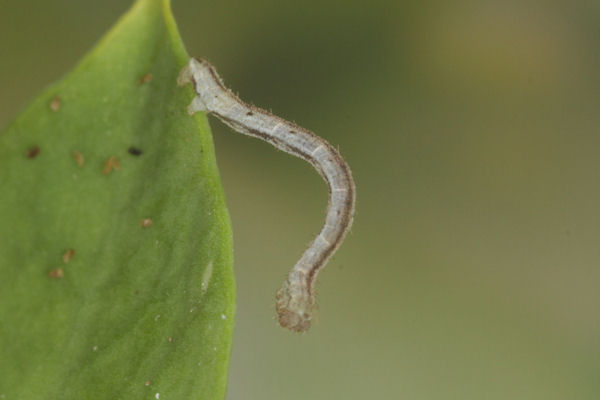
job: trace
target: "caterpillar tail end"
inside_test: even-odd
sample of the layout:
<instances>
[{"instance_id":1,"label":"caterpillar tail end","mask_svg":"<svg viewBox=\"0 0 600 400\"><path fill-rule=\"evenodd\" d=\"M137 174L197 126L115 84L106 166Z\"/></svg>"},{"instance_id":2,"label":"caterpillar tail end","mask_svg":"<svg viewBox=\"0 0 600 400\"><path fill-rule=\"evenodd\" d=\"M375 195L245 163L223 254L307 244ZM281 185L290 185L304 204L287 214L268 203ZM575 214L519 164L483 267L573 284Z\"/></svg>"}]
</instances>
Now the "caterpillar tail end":
<instances>
[{"instance_id":1,"label":"caterpillar tail end","mask_svg":"<svg viewBox=\"0 0 600 400\"><path fill-rule=\"evenodd\" d=\"M283 285L276 293L276 308L279 323L282 327L294 332L306 332L310 327L314 309L314 298L307 287L304 286L304 280L295 280L290 277L285 281Z\"/></svg>"}]
</instances>

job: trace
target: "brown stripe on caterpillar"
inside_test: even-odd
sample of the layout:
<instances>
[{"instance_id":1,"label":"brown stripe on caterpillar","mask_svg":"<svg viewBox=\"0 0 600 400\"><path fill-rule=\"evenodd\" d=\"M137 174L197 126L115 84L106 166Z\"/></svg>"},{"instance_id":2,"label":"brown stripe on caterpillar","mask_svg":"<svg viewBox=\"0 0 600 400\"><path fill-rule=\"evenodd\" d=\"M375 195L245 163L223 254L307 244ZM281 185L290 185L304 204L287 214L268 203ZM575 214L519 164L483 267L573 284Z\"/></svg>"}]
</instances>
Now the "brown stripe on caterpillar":
<instances>
[{"instance_id":1,"label":"brown stripe on caterpillar","mask_svg":"<svg viewBox=\"0 0 600 400\"><path fill-rule=\"evenodd\" d=\"M329 199L325 224L291 271L283 285L276 293L276 306L279 322L283 327L299 332L305 331L310 327L315 303L315 286L317 275L340 245L352 225L355 201L355 186L350 169L336 149L327 142L310 131L274 115L267 111L245 103L226 87L213 66L206 61L192 58L182 70L178 78L178 84L182 86L189 83L193 84L196 95L187 110L191 114L199 111L211 113L238 132L264 140L281 150L308 161L326 181L329 189Z\"/></svg>"}]
</instances>

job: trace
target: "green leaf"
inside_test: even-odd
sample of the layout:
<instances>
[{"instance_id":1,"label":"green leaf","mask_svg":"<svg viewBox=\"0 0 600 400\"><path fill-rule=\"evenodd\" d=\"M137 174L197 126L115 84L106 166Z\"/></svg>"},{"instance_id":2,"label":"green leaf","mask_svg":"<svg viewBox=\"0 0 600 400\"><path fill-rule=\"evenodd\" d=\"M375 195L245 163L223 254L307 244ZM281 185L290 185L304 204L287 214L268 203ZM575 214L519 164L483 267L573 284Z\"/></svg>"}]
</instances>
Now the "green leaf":
<instances>
[{"instance_id":1,"label":"green leaf","mask_svg":"<svg viewBox=\"0 0 600 400\"><path fill-rule=\"evenodd\" d=\"M188 58L173 20L168 0L139 0L133 7L69 75L39 96L0 136L0 399L220 399L224 397L233 326L234 306L230 224L217 171L211 135L205 114L187 115L186 107L193 97L192 88L177 88L176 77ZM127 150L133 146L143 154L134 155Z\"/></svg>"}]
</instances>

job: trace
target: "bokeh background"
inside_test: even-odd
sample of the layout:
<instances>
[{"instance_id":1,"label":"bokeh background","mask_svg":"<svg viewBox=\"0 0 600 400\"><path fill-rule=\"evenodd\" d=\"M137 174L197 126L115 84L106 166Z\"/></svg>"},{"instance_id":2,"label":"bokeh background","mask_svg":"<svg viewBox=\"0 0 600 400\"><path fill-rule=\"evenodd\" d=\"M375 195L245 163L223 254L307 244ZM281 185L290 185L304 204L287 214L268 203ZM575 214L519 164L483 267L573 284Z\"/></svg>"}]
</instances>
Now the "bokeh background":
<instances>
[{"instance_id":1,"label":"bokeh background","mask_svg":"<svg viewBox=\"0 0 600 400\"><path fill-rule=\"evenodd\" d=\"M600 4L596 1L428 1L356 0L254 1L174 0L173 8L189 53L213 61L226 81L241 97L317 132L339 148L355 172L358 199L354 230L319 279L319 321L307 335L294 335L279 328L274 319L273 294L321 224L327 200L326 186L309 166L259 141L233 133L211 118L218 160L234 227L238 309L227 400L276 399L600 399ZM128 1L0 0L0 126L10 121L43 87L65 74L130 5Z\"/></svg>"}]
</instances>

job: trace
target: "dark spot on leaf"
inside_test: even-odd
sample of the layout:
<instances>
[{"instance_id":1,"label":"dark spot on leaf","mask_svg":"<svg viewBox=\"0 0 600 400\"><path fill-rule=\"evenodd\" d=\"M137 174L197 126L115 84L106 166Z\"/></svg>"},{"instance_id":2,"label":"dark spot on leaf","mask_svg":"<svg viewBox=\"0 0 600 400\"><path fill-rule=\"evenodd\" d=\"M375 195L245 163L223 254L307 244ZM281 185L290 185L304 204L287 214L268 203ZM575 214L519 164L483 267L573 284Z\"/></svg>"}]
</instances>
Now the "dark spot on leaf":
<instances>
[{"instance_id":1,"label":"dark spot on leaf","mask_svg":"<svg viewBox=\"0 0 600 400\"><path fill-rule=\"evenodd\" d=\"M133 155L138 156L143 154L142 150L133 146L131 146L128 150L129 153Z\"/></svg>"},{"instance_id":2,"label":"dark spot on leaf","mask_svg":"<svg viewBox=\"0 0 600 400\"><path fill-rule=\"evenodd\" d=\"M40 148L37 146L33 146L27 151L26 156L31 159L36 157L40 152Z\"/></svg>"},{"instance_id":3,"label":"dark spot on leaf","mask_svg":"<svg viewBox=\"0 0 600 400\"><path fill-rule=\"evenodd\" d=\"M253 112L249 111L245 114L248 116L250 116L254 115Z\"/></svg>"}]
</instances>

